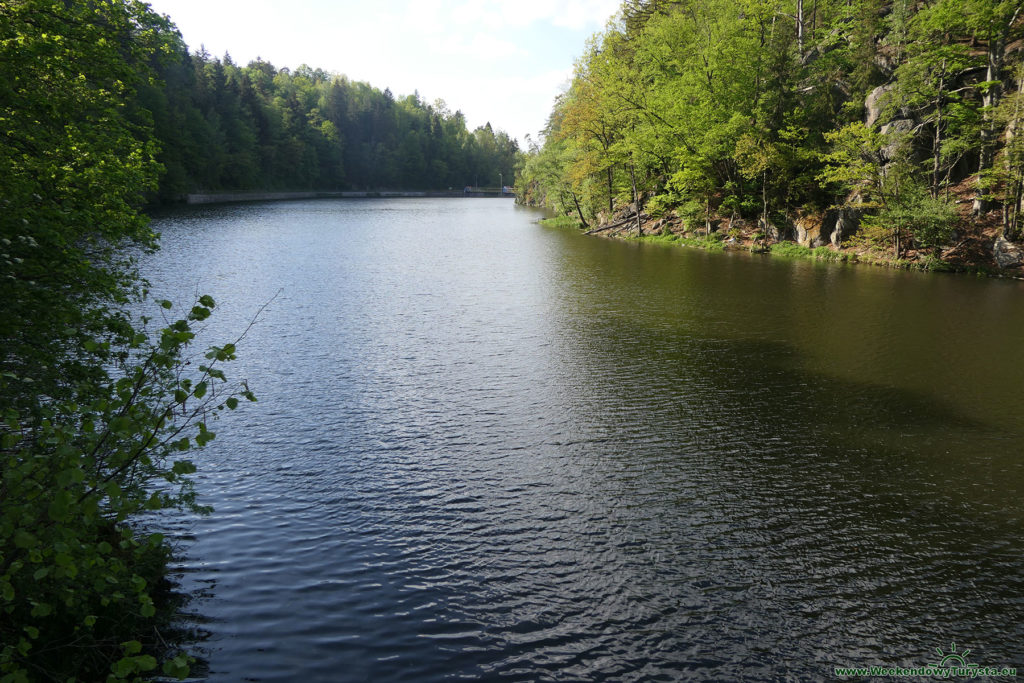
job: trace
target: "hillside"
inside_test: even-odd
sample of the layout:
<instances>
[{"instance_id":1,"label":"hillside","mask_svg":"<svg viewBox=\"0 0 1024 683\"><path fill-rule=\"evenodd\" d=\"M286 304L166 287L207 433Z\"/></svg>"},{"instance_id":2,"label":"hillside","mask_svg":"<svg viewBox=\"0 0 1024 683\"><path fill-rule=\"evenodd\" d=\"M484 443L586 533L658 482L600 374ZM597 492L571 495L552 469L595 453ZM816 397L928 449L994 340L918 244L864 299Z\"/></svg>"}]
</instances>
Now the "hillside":
<instances>
[{"instance_id":1,"label":"hillside","mask_svg":"<svg viewBox=\"0 0 1024 683\"><path fill-rule=\"evenodd\" d=\"M933 3L817 0L691 1L629 0L603 33L594 37L579 60L571 86L554 104L542 145L531 148L516 182L521 201L571 216L585 229L602 233L682 235L763 248L784 241L918 267L959 268L974 266L1019 270L1024 262L1019 246L1024 178L1024 137L1017 134L1024 111L1024 12L1017 2L993 0L941 0Z\"/></svg>"}]
</instances>

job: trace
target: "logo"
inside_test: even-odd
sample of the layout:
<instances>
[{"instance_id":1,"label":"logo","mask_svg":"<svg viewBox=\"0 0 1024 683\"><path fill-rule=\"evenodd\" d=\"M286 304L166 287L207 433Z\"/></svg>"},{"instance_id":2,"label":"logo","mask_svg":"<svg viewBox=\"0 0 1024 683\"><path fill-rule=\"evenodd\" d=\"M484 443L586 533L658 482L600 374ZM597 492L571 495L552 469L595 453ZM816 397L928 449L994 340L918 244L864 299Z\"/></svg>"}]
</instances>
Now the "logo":
<instances>
[{"instance_id":1,"label":"logo","mask_svg":"<svg viewBox=\"0 0 1024 683\"><path fill-rule=\"evenodd\" d=\"M950 653L945 653L942 648L935 648L940 657L940 662L936 665L940 668L978 668L977 664L968 663L967 656L972 651L968 649L958 653L956 643L950 643Z\"/></svg>"},{"instance_id":2,"label":"logo","mask_svg":"<svg viewBox=\"0 0 1024 683\"><path fill-rule=\"evenodd\" d=\"M948 653L941 647L934 648L940 658L937 664L914 667L895 666L841 667L837 666L832 670L836 677L890 677L894 678L913 677L932 677L949 680L962 678L973 679L980 677L1014 677L1018 674L1016 668L982 666L968 661L969 649L958 650L955 642L950 642Z\"/></svg>"}]
</instances>

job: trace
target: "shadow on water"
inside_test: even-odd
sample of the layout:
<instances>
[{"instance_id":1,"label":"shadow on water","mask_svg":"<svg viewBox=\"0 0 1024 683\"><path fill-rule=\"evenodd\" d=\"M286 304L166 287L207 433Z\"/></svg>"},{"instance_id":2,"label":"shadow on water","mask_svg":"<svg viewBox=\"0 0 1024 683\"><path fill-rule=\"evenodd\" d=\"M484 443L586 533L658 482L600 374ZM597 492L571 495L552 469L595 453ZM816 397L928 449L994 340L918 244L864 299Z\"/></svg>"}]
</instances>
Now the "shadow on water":
<instances>
[{"instance_id":1,"label":"shadow on water","mask_svg":"<svg viewBox=\"0 0 1024 683\"><path fill-rule=\"evenodd\" d=\"M680 466L699 479L700 499L685 500L681 514L715 519L730 551L743 557L736 575L749 577L747 601L763 591L784 602L770 619L762 615L758 650L769 671L788 670L798 678L815 679L805 668L813 661L915 664L914 655L928 657L931 642L960 637L983 644L989 661L1011 664L1023 658L1019 614L1024 590L1015 538L1021 533L1024 464L1019 457L1024 436L1013 428L965 415L935 397L904 389L838 379L804 369L801 351L784 343L749 340L693 339L659 327L615 326L607 320L577 344L589 351L574 356L578 376L604 376L617 365L609 386L628 410L602 415L593 405L610 403L606 394L577 410L606 421L629 440L669 444L657 458L661 467ZM753 672L737 662L725 671L746 675ZM642 447L632 457L650 457L650 449Z\"/></svg>"},{"instance_id":2,"label":"shadow on water","mask_svg":"<svg viewBox=\"0 0 1024 683\"><path fill-rule=\"evenodd\" d=\"M745 608L722 620L706 650L753 654L738 644L753 638L761 670L747 660L710 664L703 672L710 680L729 675L769 679L782 670L803 681L819 678L830 664L870 663L911 666L931 663L932 643L961 638L985 646L975 651L992 663L1011 665L1024 659L1018 613L1024 601L1020 556L1013 546L1021 531L1024 439L1020 420L1003 422L999 382L985 403L966 407L955 386L938 393L909 373L886 373L900 362L877 353L906 333L893 322L892 274L885 273L857 289L869 301L853 308L853 322L833 320L830 283L862 274L700 255L683 258L636 249L633 255L644 267L629 264L610 244L591 249L612 252L601 268L570 280L580 287L563 298L580 314L562 317L569 343L560 352L566 375L559 381L582 389L570 411L588 428L639 445L626 454L608 456L619 464L594 467L605 484L620 471L633 471L622 461L638 457L662 479L701 494L679 495L673 523L685 526L696 519L724 538L714 544L705 561L741 581L734 588ZM834 372L834 363L815 362L817 353L829 358L851 356L873 381L855 381L855 372ZM791 269L795 278L815 285L796 306L778 307L780 298L795 298L782 274ZM926 341L936 317L918 313ZM738 284L739 278L763 278L759 288ZM989 340L969 334L962 344L985 345ZM659 257L673 270L658 273ZM632 307L612 302L620 297L633 300ZM951 372L933 363L925 372ZM742 622L760 625L744 634ZM843 340L844 325L857 330Z\"/></svg>"}]
</instances>

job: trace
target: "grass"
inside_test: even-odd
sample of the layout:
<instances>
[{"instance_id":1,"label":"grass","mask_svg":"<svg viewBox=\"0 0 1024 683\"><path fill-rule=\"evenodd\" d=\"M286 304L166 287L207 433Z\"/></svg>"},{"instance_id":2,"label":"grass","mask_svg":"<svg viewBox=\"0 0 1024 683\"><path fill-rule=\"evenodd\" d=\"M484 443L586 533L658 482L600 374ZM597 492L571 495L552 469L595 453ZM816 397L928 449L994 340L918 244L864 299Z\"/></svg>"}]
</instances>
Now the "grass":
<instances>
[{"instance_id":1,"label":"grass","mask_svg":"<svg viewBox=\"0 0 1024 683\"><path fill-rule=\"evenodd\" d=\"M577 219L569 216L558 216L556 217L540 219L539 224L547 227L564 228L579 228L581 224Z\"/></svg>"},{"instance_id":2,"label":"grass","mask_svg":"<svg viewBox=\"0 0 1024 683\"><path fill-rule=\"evenodd\" d=\"M798 258L839 263L858 260L858 255L834 250L827 246L820 246L814 249L792 242L779 242L770 245L769 250L771 254L790 258Z\"/></svg>"},{"instance_id":3,"label":"grass","mask_svg":"<svg viewBox=\"0 0 1024 683\"><path fill-rule=\"evenodd\" d=\"M717 232L707 236L690 237L668 232L664 232L660 234L638 237L630 237L631 240L646 242L668 244L676 244L713 251L724 251L725 246Z\"/></svg>"},{"instance_id":4,"label":"grass","mask_svg":"<svg viewBox=\"0 0 1024 683\"><path fill-rule=\"evenodd\" d=\"M815 258L813 250L809 248L793 242L778 242L770 245L769 250L772 255L794 258L812 259Z\"/></svg>"},{"instance_id":5,"label":"grass","mask_svg":"<svg viewBox=\"0 0 1024 683\"><path fill-rule=\"evenodd\" d=\"M862 252L834 250L827 246L821 246L813 249L791 242L781 242L770 245L771 254L779 256L841 263L850 262L907 270L914 270L930 272L978 272L990 275L989 269L982 267L958 267L934 255L927 255L918 260L896 259L890 255L873 250Z\"/></svg>"}]
</instances>

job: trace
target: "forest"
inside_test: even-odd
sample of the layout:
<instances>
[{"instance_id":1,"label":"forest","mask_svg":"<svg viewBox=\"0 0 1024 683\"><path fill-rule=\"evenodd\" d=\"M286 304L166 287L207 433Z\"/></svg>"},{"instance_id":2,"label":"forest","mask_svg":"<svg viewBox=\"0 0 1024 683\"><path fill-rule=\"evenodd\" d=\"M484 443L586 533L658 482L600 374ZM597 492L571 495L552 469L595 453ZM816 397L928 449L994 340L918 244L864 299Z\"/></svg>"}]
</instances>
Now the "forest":
<instances>
[{"instance_id":1,"label":"forest","mask_svg":"<svg viewBox=\"0 0 1024 683\"><path fill-rule=\"evenodd\" d=\"M602 33L593 37L576 65L571 85L555 102L541 145L532 144L516 182L520 201L553 209L589 231L696 240L708 245L737 243L761 250L815 249L818 256L839 259L839 249L932 268L977 263L1019 268L1024 263L1019 246L1024 178L1024 137L1018 133L1024 113L1024 11L1016 0L628 0Z\"/></svg>"},{"instance_id":2,"label":"forest","mask_svg":"<svg viewBox=\"0 0 1024 683\"><path fill-rule=\"evenodd\" d=\"M192 53L172 31L164 52L153 57L154 80L142 84L133 103L138 118L151 126L160 150L155 159L164 167L157 198L165 203L197 191L389 189L416 190L460 190L466 186L498 187L501 178L512 179L520 152L516 140L487 124L469 132L462 112L451 112L442 100L429 105L415 93L397 98L389 91L304 65L291 70L257 59L242 67L235 64L228 53L219 59L200 49Z\"/></svg>"}]
</instances>

